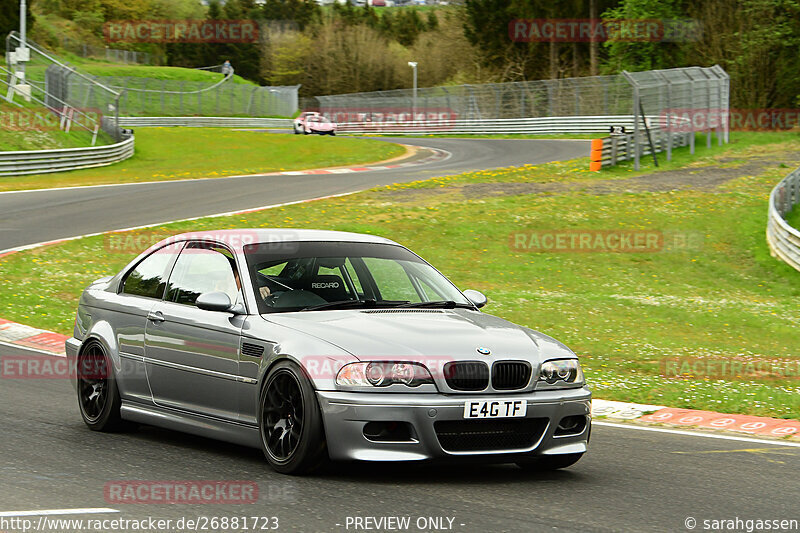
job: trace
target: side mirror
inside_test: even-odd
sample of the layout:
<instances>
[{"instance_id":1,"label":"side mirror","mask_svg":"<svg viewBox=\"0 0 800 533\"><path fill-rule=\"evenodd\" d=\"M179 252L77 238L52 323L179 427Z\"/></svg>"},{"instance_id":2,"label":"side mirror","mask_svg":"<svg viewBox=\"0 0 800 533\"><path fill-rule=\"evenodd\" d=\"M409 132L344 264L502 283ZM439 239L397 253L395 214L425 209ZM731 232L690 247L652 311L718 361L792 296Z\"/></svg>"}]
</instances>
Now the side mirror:
<instances>
[{"instance_id":1,"label":"side mirror","mask_svg":"<svg viewBox=\"0 0 800 533\"><path fill-rule=\"evenodd\" d=\"M224 312L231 311L232 303L229 296L223 292L208 292L200 295L195 302L196 307L202 310Z\"/></svg>"},{"instance_id":2,"label":"side mirror","mask_svg":"<svg viewBox=\"0 0 800 533\"><path fill-rule=\"evenodd\" d=\"M482 308L487 304L488 300L486 296L482 293L478 291L469 289L462 292L477 308Z\"/></svg>"}]
</instances>

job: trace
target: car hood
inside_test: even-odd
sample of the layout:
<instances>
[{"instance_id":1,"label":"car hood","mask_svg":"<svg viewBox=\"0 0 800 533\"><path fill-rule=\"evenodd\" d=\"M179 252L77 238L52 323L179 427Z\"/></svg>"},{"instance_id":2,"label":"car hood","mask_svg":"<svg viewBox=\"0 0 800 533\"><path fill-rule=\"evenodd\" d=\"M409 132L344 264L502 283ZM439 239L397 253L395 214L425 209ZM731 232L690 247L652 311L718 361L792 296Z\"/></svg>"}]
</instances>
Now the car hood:
<instances>
[{"instance_id":1,"label":"car hood","mask_svg":"<svg viewBox=\"0 0 800 533\"><path fill-rule=\"evenodd\" d=\"M535 364L542 360L563 357L574 357L573 353L561 343L543 334L484 313L464 309L444 310L334 310L263 315L266 320L322 340L362 360L408 358L415 360L433 357L443 357L455 360L478 360L523 359Z\"/></svg>"}]
</instances>

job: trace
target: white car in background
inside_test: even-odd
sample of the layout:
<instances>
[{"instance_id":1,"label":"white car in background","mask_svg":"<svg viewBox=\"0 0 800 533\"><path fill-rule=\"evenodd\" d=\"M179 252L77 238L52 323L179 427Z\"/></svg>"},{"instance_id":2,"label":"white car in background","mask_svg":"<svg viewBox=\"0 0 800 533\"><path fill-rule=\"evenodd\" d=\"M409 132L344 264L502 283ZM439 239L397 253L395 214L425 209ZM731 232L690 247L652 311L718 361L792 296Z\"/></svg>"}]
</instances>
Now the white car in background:
<instances>
[{"instance_id":1,"label":"white car in background","mask_svg":"<svg viewBox=\"0 0 800 533\"><path fill-rule=\"evenodd\" d=\"M294 119L293 124L293 129L295 134L299 134L304 133L306 120L310 117L317 117L321 115L317 112L302 112L298 117Z\"/></svg>"}]
</instances>

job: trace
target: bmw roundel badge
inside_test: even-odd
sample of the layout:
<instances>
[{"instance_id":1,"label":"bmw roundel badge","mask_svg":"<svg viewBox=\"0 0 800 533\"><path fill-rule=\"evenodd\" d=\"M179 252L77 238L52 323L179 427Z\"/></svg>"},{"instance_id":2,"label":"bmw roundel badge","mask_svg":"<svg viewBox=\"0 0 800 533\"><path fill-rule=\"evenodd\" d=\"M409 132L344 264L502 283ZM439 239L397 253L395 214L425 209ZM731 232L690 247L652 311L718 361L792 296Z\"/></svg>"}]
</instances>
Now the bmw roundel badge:
<instances>
[{"instance_id":1,"label":"bmw roundel badge","mask_svg":"<svg viewBox=\"0 0 800 533\"><path fill-rule=\"evenodd\" d=\"M478 349L477 347L477 352L483 355L488 355L491 353L489 349L484 347L479 347Z\"/></svg>"}]
</instances>

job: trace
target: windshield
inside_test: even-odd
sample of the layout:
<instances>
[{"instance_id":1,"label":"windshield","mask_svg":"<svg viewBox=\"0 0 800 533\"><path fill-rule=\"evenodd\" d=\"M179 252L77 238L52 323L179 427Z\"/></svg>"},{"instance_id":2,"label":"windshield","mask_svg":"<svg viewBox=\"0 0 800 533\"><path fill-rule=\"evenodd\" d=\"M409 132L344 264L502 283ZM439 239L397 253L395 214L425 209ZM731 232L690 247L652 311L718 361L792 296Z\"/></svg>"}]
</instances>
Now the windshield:
<instances>
[{"instance_id":1,"label":"windshield","mask_svg":"<svg viewBox=\"0 0 800 533\"><path fill-rule=\"evenodd\" d=\"M280 242L245 246L245 255L261 313L331 309L351 307L382 307L442 305L474 308L471 304L450 281L416 255L401 246L369 243L331 242Z\"/></svg>"}]
</instances>

